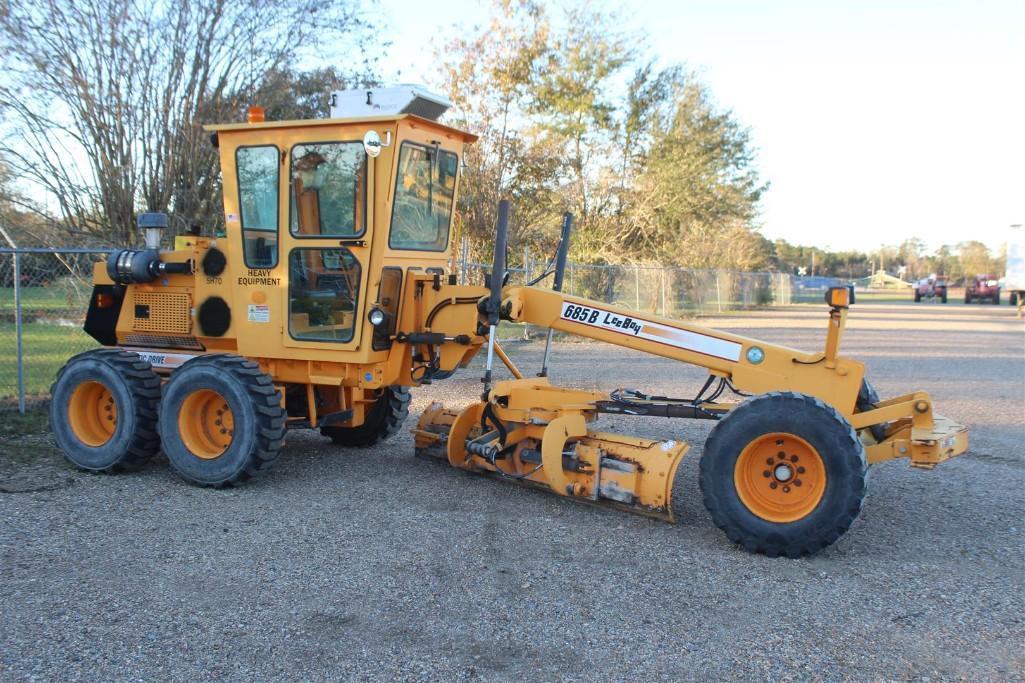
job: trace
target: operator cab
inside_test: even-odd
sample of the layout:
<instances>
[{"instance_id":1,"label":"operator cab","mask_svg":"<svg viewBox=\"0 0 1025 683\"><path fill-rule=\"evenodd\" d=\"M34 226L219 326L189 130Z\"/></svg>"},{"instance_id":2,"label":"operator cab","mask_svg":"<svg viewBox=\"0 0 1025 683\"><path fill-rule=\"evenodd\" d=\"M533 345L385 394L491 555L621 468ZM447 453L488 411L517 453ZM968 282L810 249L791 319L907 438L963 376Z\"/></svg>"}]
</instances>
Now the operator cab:
<instances>
[{"instance_id":1,"label":"operator cab","mask_svg":"<svg viewBox=\"0 0 1025 683\"><path fill-rule=\"evenodd\" d=\"M271 300L266 308L252 308L253 289L268 286L265 296L273 299L275 286L288 290L280 305L285 346L309 348L331 344L333 349L384 351L390 345L404 276L411 270L446 269L451 255L450 235L455 207L460 157L464 144L477 138L435 121L451 104L442 97L413 86L332 93L331 119L265 122L258 111L250 123L210 127L221 154L229 261L243 265L234 309L246 313L241 324L254 328L246 331L259 335L278 307ZM376 308L383 310L386 322L382 329L359 325ZM240 340L254 338L242 332Z\"/></svg>"}]
</instances>

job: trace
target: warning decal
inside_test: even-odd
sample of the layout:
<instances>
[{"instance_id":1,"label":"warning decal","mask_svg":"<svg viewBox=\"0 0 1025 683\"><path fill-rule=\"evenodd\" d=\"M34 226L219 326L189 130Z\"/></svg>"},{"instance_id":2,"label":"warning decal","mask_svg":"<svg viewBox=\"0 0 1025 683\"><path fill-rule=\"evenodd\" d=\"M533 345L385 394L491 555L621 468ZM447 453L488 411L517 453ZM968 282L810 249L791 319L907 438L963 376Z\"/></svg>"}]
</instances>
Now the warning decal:
<instances>
[{"instance_id":1,"label":"warning decal","mask_svg":"<svg viewBox=\"0 0 1025 683\"><path fill-rule=\"evenodd\" d=\"M260 323L270 323L270 309L269 305L255 304L248 304L248 314L247 318L249 322Z\"/></svg>"},{"instance_id":2,"label":"warning decal","mask_svg":"<svg viewBox=\"0 0 1025 683\"><path fill-rule=\"evenodd\" d=\"M603 329L735 362L739 360L742 347L740 343L700 333L680 329L666 325L596 308L568 302L563 302L560 318L565 320Z\"/></svg>"}]
</instances>

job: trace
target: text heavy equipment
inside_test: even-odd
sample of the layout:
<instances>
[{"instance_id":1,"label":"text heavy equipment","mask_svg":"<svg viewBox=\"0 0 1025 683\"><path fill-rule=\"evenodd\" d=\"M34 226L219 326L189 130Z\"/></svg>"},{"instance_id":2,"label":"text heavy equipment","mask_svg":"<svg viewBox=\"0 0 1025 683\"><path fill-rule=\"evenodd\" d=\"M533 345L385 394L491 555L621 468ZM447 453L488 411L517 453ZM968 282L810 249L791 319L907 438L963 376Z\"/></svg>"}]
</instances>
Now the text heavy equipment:
<instances>
[{"instance_id":1,"label":"text heavy equipment","mask_svg":"<svg viewBox=\"0 0 1025 683\"><path fill-rule=\"evenodd\" d=\"M903 457L927 469L967 449L967 429L935 414L930 396L920 391L881 401L865 378L865 365L838 353L853 290L829 289L824 348L811 353L561 293L573 218L565 215L559 247L545 276L525 286L508 286L505 265L510 206L500 202L491 278L483 285L459 285L450 267L451 234L463 149L475 137L436 121L449 104L441 97L406 87L334 94L331 119L269 122L253 107L247 123L209 128L221 159L225 226L223 235L177 235L173 249L161 250L164 215L143 213L144 248L120 251L96 266L85 330L106 348L74 356L59 373L52 390L51 421L57 441L71 463L93 472L131 468L162 449L175 469L190 482L214 487L237 483L271 468L290 428L315 428L341 446L368 446L397 432L409 411L410 389L446 379L486 349L483 393L459 407L429 406L413 431L417 456L548 490L559 496L673 520L672 483L688 444L598 431L593 426L602 414L714 420L700 460L700 489L714 522L749 551L797 556L817 551L843 535L861 511L869 465ZM607 394L558 386L548 380L549 351L554 330L707 368L706 383L691 397L675 398L624 388ZM539 375L525 377L495 339L500 320L538 325L550 330ZM513 379L493 380L495 359L508 367Z\"/></svg>"}]
</instances>

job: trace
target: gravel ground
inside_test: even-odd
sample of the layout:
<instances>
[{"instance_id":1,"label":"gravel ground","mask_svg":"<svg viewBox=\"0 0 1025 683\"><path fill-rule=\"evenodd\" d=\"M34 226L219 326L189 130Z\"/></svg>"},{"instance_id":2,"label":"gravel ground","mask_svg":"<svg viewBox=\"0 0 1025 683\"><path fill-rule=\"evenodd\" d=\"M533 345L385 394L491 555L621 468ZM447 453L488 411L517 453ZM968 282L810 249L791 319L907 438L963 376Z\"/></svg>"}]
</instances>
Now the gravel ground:
<instances>
[{"instance_id":1,"label":"gravel ground","mask_svg":"<svg viewBox=\"0 0 1025 683\"><path fill-rule=\"evenodd\" d=\"M667 679L1022 679L1025 668L1025 521L1022 516L1025 487L1025 333L1009 307L869 304L854 307L843 351L868 363L871 378L884 397L913 389L931 391L941 412L964 422L972 429L970 453L929 472L912 470L902 460L874 467L864 513L846 535L822 553L802 560L770 559L735 548L712 524L701 502L696 474L709 423L621 417L602 420L600 428L693 443L675 486L676 525L570 503L547 494L415 460L407 432L374 449L339 451L313 433L293 433L275 471L240 488L213 492L183 484L160 458L138 474L90 476L65 465L45 434L8 437L0 446L0 679L60 679L658 680ZM604 391L625 385L678 395L694 391L703 373L671 362L598 344L566 343L556 345L554 380ZM824 337L825 311L810 307L709 321L715 325L800 348L819 349ZM465 405L480 391L476 370L414 392L417 413L434 400ZM540 345L510 347L525 367L536 367Z\"/></svg>"}]
</instances>

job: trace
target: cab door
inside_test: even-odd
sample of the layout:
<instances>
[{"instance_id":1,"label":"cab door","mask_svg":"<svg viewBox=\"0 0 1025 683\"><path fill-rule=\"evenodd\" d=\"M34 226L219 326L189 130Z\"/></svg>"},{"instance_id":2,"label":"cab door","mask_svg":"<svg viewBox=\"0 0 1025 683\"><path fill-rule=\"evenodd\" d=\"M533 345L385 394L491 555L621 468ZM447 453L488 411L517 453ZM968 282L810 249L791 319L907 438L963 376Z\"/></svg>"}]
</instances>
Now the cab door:
<instances>
[{"instance_id":1,"label":"cab door","mask_svg":"<svg viewBox=\"0 0 1025 683\"><path fill-rule=\"evenodd\" d=\"M287 149L286 170L287 222L282 233L288 285L284 292L285 327L284 345L289 347L355 351L359 346L366 314L365 307L371 241L367 232L372 223L371 162L360 139L328 138L323 141L294 143Z\"/></svg>"}]
</instances>

